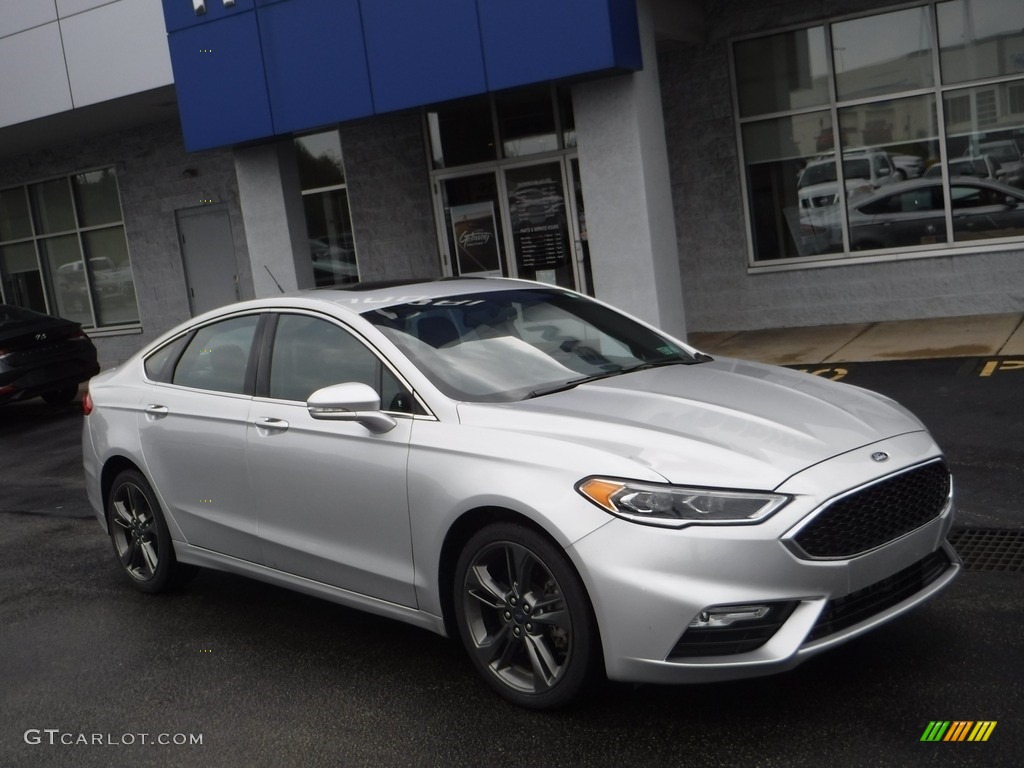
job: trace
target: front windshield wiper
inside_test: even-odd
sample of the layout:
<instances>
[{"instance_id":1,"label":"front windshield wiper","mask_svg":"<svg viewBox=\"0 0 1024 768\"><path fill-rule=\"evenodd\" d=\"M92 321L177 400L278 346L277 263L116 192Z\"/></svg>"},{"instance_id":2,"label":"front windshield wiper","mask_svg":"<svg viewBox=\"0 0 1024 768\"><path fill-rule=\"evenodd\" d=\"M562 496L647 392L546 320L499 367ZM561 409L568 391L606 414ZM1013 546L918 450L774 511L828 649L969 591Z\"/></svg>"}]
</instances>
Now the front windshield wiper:
<instances>
[{"instance_id":1,"label":"front windshield wiper","mask_svg":"<svg viewBox=\"0 0 1024 768\"><path fill-rule=\"evenodd\" d=\"M673 358L668 358L656 361L645 362L600 373L582 377L546 387L539 388L528 393L524 399L529 399L572 389L580 385L604 379L648 369L673 365L692 365L712 361L712 357L703 353L695 353L691 359Z\"/></svg>"}]
</instances>

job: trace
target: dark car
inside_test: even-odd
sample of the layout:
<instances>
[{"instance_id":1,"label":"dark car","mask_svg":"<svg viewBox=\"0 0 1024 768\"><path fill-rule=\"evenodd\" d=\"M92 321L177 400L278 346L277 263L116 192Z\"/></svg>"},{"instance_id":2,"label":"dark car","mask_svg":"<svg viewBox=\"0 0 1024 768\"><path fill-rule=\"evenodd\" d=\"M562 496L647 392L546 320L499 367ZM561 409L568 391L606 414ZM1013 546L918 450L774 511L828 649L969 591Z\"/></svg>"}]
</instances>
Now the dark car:
<instances>
[{"instance_id":1,"label":"dark car","mask_svg":"<svg viewBox=\"0 0 1024 768\"><path fill-rule=\"evenodd\" d=\"M99 372L96 348L79 323L8 305L0 305L0 405L41 395L47 403L56 405L70 402L76 397L79 383L86 381Z\"/></svg>"}]
</instances>

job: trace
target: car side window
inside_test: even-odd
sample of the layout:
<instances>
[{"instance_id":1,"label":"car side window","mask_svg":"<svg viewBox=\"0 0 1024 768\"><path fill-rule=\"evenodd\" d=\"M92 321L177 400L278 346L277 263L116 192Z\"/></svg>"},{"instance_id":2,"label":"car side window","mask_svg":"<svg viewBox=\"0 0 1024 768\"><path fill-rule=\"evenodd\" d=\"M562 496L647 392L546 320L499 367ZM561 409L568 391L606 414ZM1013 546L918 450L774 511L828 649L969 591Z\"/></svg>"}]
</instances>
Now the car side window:
<instances>
[{"instance_id":1,"label":"car side window","mask_svg":"<svg viewBox=\"0 0 1024 768\"><path fill-rule=\"evenodd\" d=\"M183 386L226 392L245 394L246 376L252 343L259 319L259 315L248 315L218 322L200 328L184 351L175 368L172 383Z\"/></svg>"},{"instance_id":2,"label":"car side window","mask_svg":"<svg viewBox=\"0 0 1024 768\"><path fill-rule=\"evenodd\" d=\"M953 186L950 191L952 204L954 209L960 209L995 205L999 203L997 192L986 188L967 186Z\"/></svg>"},{"instance_id":3,"label":"car side window","mask_svg":"<svg viewBox=\"0 0 1024 768\"><path fill-rule=\"evenodd\" d=\"M348 331L328 321L303 315L282 314L279 318L271 357L269 383L269 397L304 402L313 392L329 385L348 382L364 383L373 388L380 397L383 410L415 413L412 396L373 352Z\"/></svg>"},{"instance_id":4,"label":"car side window","mask_svg":"<svg viewBox=\"0 0 1024 768\"><path fill-rule=\"evenodd\" d=\"M147 377L154 381L165 382L170 382L173 374L173 366L189 338L189 334L185 334L163 346L146 358L144 366Z\"/></svg>"}]
</instances>

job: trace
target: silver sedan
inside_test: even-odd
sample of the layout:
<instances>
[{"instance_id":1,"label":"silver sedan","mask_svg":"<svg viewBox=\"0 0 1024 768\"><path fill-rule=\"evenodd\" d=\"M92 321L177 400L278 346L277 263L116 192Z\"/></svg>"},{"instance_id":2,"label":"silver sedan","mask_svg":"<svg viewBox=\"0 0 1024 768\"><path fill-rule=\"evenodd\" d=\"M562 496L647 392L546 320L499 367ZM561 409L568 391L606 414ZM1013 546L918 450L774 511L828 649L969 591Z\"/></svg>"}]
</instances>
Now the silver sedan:
<instances>
[{"instance_id":1,"label":"silver sedan","mask_svg":"<svg viewBox=\"0 0 1024 768\"><path fill-rule=\"evenodd\" d=\"M566 705L602 672L615 680L686 683L777 673L883 623L929 598L953 579L961 566L946 538L953 517L952 482L940 450L917 418L883 396L788 370L730 359L714 359L602 303L572 292L525 281L467 279L309 292L239 303L202 315L164 335L121 366L92 379L84 404L83 451L89 499L129 582L148 593L181 585L200 566L238 573L458 637L484 680L508 700L537 709Z\"/></svg>"}]
</instances>

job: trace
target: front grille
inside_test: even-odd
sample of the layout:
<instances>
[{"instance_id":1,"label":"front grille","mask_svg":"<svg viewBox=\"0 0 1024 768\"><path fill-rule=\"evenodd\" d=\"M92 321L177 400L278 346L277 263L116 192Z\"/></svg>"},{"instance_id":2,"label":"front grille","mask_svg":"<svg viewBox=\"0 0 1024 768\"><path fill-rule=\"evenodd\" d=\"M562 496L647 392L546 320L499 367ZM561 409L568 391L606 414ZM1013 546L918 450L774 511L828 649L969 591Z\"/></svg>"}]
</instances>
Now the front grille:
<instances>
[{"instance_id":1,"label":"front grille","mask_svg":"<svg viewBox=\"0 0 1024 768\"><path fill-rule=\"evenodd\" d=\"M938 517L947 504L951 483L949 471L941 461L935 461L862 488L829 504L795 535L792 540L804 554L813 559L831 559L853 557L888 543Z\"/></svg>"},{"instance_id":2,"label":"front grille","mask_svg":"<svg viewBox=\"0 0 1024 768\"><path fill-rule=\"evenodd\" d=\"M770 603L770 611L763 618L756 620L740 621L734 626L715 628L692 627L687 629L673 648L668 657L667 661L707 656L735 655L755 650L765 644L787 620L797 605L797 601Z\"/></svg>"},{"instance_id":3,"label":"front grille","mask_svg":"<svg viewBox=\"0 0 1024 768\"><path fill-rule=\"evenodd\" d=\"M843 597L829 601L807 638L807 643L834 634L868 619L881 612L896 605L924 589L938 579L951 566L951 562L944 550L940 549L888 578Z\"/></svg>"}]
</instances>

